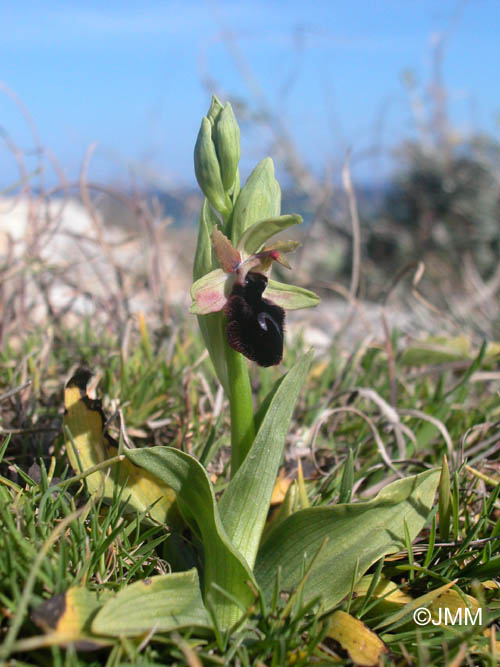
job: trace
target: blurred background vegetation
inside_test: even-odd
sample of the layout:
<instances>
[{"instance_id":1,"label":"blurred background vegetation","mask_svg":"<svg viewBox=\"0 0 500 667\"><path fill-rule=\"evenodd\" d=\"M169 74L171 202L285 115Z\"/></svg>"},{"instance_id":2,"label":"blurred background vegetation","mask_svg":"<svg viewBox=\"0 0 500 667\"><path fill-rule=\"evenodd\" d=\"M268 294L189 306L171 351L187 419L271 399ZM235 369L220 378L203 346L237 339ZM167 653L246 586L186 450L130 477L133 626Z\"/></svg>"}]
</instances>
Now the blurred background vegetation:
<instances>
[{"instance_id":1,"label":"blurred background vegetation","mask_svg":"<svg viewBox=\"0 0 500 667\"><path fill-rule=\"evenodd\" d=\"M287 73L279 95L267 95L238 44L238 34L223 30L219 39L226 47L242 85L232 92L209 64L201 46L198 79L208 105L211 93L231 101L242 128L244 142L259 136L259 156L272 155L283 190L283 211L302 213L305 223L297 233L305 243L292 262L300 283L318 291L338 316L335 322L319 322L319 328L331 335L343 330L341 302L359 310L363 304L389 305L398 325L398 314L405 313L408 335L418 336L420 328L498 338L500 325L497 304L500 287L500 226L500 158L497 138L477 129L466 133L453 124L452 101L444 75L448 47L467 3L458 2L429 47L429 79L420 81L414 71L404 69L401 78L413 122L406 135L389 149L375 139L372 146L357 145L355 151L341 150L323 165L311 165L312 146L307 152L295 137L294 119L287 104L303 53L298 39L295 43L296 68ZM0 201L0 342L5 342L9 334L27 331L49 315L55 326L81 314L93 316L123 335L130 316L140 310L158 318L159 326L171 323L173 314L186 312L196 223L201 199L192 177L190 184L158 185L145 166L130 172L129 182L114 182L91 178L96 145L89 146L77 177L67 177L64 163L46 147L34 119L14 88L2 83L0 93L28 127L29 143L17 143L6 125L2 130L4 152L14 169ZM386 160L390 154L394 169L358 179L358 164Z\"/></svg>"}]
</instances>

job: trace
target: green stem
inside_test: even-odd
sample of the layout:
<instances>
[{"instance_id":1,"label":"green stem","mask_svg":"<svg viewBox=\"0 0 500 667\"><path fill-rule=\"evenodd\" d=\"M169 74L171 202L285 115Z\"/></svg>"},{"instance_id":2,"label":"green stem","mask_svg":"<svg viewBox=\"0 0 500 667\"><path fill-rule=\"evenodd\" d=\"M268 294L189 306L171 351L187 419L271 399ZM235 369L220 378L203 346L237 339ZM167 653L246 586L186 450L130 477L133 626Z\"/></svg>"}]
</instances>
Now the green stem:
<instances>
[{"instance_id":1,"label":"green stem","mask_svg":"<svg viewBox=\"0 0 500 667\"><path fill-rule=\"evenodd\" d=\"M233 477L245 458L251 447L255 436L255 431L252 394L246 359L226 344L225 349L228 374L228 390L230 406L231 428L231 477Z\"/></svg>"}]
</instances>

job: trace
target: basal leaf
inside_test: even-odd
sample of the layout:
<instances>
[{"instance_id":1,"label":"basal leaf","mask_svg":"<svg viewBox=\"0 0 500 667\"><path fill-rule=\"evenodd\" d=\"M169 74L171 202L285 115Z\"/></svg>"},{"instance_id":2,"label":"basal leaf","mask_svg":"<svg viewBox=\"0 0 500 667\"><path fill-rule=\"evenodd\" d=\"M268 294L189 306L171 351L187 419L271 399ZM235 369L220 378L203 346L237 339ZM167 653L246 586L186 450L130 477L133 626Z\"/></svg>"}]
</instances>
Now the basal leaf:
<instances>
[{"instance_id":1,"label":"basal leaf","mask_svg":"<svg viewBox=\"0 0 500 667\"><path fill-rule=\"evenodd\" d=\"M92 623L92 632L100 635L115 636L137 636L151 631L164 632L192 626L211 627L210 618L203 604L197 571L193 568L187 572L176 573L156 576L131 584L120 591L100 609Z\"/></svg>"},{"instance_id":2,"label":"basal leaf","mask_svg":"<svg viewBox=\"0 0 500 667\"><path fill-rule=\"evenodd\" d=\"M405 524L411 539L415 538L423 526L433 504L434 496L440 474L440 470L431 470L393 483L384 488L375 498L367 502L310 508L297 512L278 525L269 535L259 551L255 567L256 578L266 596L272 594L278 568L282 568L280 578L283 589L293 591L298 585L304 573L304 559L308 563L317 555L303 590L304 604L320 595L326 611L340 601L349 592L354 576L361 577L372 564L386 554L395 552L405 547Z\"/></svg>"},{"instance_id":3,"label":"basal leaf","mask_svg":"<svg viewBox=\"0 0 500 667\"><path fill-rule=\"evenodd\" d=\"M230 541L220 519L212 485L205 470L196 459L177 449L159 446L125 451L127 457L134 463L160 479L176 492L178 505L185 519L192 528L200 534L204 551L204 596L210 595L221 627L228 627L241 617L241 607L221 592L227 592L240 603L242 608L247 608L255 599L248 582L254 582L253 576L244 559Z\"/></svg>"},{"instance_id":4,"label":"basal leaf","mask_svg":"<svg viewBox=\"0 0 500 667\"><path fill-rule=\"evenodd\" d=\"M291 418L296 401L305 381L312 357L310 353L301 358L285 376L273 396L248 455L229 484L219 503L219 509L224 526L230 539L252 569L269 508L271 497L278 471Z\"/></svg>"}]
</instances>

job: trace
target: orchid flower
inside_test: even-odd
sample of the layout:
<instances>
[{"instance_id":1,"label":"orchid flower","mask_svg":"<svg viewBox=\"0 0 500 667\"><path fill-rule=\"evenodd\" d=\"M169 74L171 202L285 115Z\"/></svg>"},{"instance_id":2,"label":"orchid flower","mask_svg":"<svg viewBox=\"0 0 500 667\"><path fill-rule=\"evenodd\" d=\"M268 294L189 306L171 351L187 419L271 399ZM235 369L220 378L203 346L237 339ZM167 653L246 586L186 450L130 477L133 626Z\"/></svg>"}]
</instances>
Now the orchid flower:
<instances>
[{"instance_id":1,"label":"orchid flower","mask_svg":"<svg viewBox=\"0 0 500 667\"><path fill-rule=\"evenodd\" d=\"M268 278L273 262L277 262L289 269L291 268L285 256L300 245L295 241L278 241L268 246L262 245L264 241L286 227L301 222L300 216L290 215L261 221L250 226L243 234L235 249L228 238L215 226L211 234L212 248L220 267L203 276L193 284L191 291L193 301L191 312L200 315L223 311L227 321L226 333L228 345L248 358L264 366L274 365L281 361L283 348L284 309L294 309L315 305L319 300L313 293L298 287L270 282Z\"/></svg>"}]
</instances>

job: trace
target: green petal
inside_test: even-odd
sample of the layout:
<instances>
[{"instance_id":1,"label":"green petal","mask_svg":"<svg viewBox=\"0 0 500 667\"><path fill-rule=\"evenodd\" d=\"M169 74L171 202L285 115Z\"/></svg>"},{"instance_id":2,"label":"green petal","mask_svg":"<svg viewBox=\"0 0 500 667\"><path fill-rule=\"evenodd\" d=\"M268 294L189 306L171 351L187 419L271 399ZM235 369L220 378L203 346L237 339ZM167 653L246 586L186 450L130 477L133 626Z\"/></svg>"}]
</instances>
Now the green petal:
<instances>
[{"instance_id":1,"label":"green petal","mask_svg":"<svg viewBox=\"0 0 500 667\"><path fill-rule=\"evenodd\" d=\"M293 225L300 224L303 218L299 215L294 214L267 218L259 220L246 229L238 242L237 249L250 255L258 251L267 240L276 234Z\"/></svg>"},{"instance_id":2,"label":"green petal","mask_svg":"<svg viewBox=\"0 0 500 667\"><path fill-rule=\"evenodd\" d=\"M304 288L279 282L273 280L269 280L267 288L264 292L263 296L286 310L294 310L316 306L321 300L315 293Z\"/></svg>"},{"instance_id":3,"label":"green petal","mask_svg":"<svg viewBox=\"0 0 500 667\"><path fill-rule=\"evenodd\" d=\"M203 276L194 283L191 288L191 295L193 302L189 312L200 315L221 311L226 303L226 291L231 289L230 285L225 283L232 283L231 277L227 276L222 269L216 269Z\"/></svg>"}]
</instances>

